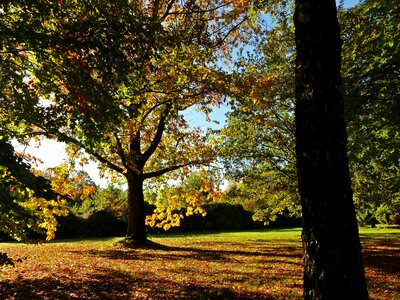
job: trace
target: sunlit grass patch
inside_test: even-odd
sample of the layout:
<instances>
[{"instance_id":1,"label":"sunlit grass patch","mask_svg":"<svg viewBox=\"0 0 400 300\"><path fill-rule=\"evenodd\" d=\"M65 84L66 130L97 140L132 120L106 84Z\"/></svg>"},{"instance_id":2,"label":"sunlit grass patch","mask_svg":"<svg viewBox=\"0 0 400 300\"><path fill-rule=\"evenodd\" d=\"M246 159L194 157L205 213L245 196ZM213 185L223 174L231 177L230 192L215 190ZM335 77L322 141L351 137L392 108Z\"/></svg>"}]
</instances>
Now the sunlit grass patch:
<instances>
[{"instance_id":1,"label":"sunlit grass patch","mask_svg":"<svg viewBox=\"0 0 400 300\"><path fill-rule=\"evenodd\" d=\"M8 244L0 244L0 251L7 252L12 258L29 257L13 269L4 269L0 274L0 293L4 299L197 299L302 299L302 253L300 236L301 229L282 229L243 232L209 233L157 235L151 236L152 241L164 246L153 249L131 249L115 246L119 238L64 241L57 241L40 245ZM399 282L399 269L398 255L400 248L398 236L394 233L385 238L375 238L372 233L363 239L367 274L372 299L396 299Z\"/></svg>"}]
</instances>

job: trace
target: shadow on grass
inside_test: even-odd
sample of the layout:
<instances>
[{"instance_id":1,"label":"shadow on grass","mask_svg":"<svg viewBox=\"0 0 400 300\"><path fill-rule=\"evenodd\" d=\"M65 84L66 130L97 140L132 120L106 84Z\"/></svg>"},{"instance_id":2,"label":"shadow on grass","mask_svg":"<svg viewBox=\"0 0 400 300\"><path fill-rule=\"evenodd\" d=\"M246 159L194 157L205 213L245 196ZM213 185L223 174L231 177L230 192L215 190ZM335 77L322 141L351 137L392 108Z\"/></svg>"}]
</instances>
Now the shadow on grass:
<instances>
[{"instance_id":1,"label":"shadow on grass","mask_svg":"<svg viewBox=\"0 0 400 300\"><path fill-rule=\"evenodd\" d=\"M74 276L56 275L56 274L41 278L24 278L21 276L15 280L9 281L6 280L0 281L0 291L1 299L91 299L128 299L134 279L123 273L110 270L103 270L90 275L83 280L75 280Z\"/></svg>"},{"instance_id":2,"label":"shadow on grass","mask_svg":"<svg viewBox=\"0 0 400 300\"><path fill-rule=\"evenodd\" d=\"M301 270L301 249L297 249L296 253L288 253L287 247L277 246L270 249L267 245L262 252L239 250L213 250L190 247L182 247L158 245L150 249L143 249L118 248L103 250L67 251L76 254L97 258L101 257L110 260L118 260L113 265L135 266L140 265L140 261L146 261L149 265L150 274L143 269L132 271L136 275L109 272L109 281L123 282L128 284L132 289L130 293L130 298L125 298L126 291L121 287L118 298L116 294L113 299L278 299L284 296L288 299L295 299L294 295L283 295L280 291L272 290L278 285L282 285L282 281L293 280L293 269ZM301 289L301 285L297 285L291 281L291 286L287 292ZM257 265L257 269L245 267L248 263ZM248 284L258 288L254 290L245 288ZM281 266L278 270L274 270L275 263ZM101 298L102 293L97 299L110 299L112 298Z\"/></svg>"},{"instance_id":3,"label":"shadow on grass","mask_svg":"<svg viewBox=\"0 0 400 300\"><path fill-rule=\"evenodd\" d=\"M76 279L72 276L68 277L54 274L47 277L31 279L21 277L15 280L11 281L4 280L0 282L0 291L1 299L13 299L17 300L36 299L147 299L277 299L272 295L267 295L263 293L243 291L237 291L232 288L221 287L221 288L199 284L191 283L179 283L166 278L154 278L154 274L142 272L137 279L128 273L107 269L96 269L96 271L82 279Z\"/></svg>"},{"instance_id":4,"label":"shadow on grass","mask_svg":"<svg viewBox=\"0 0 400 300\"><path fill-rule=\"evenodd\" d=\"M123 248L119 248L104 250L68 251L72 253L77 253L85 255L89 255L95 257L101 257L109 259L126 260L141 260L145 258L147 261L151 260L178 261L188 259L211 262L227 262L231 263L235 261L238 256L254 258L266 258L269 263L282 262L283 259L286 264L302 265L301 261L297 262L294 262L290 260L302 258L302 249L291 246L278 246L272 247L269 245L263 248L259 246L255 251L233 250L220 250L204 249L192 247L181 247L171 246L154 243L153 244L152 248L144 248L137 249ZM229 243L231 247L236 244Z\"/></svg>"},{"instance_id":5,"label":"shadow on grass","mask_svg":"<svg viewBox=\"0 0 400 300\"><path fill-rule=\"evenodd\" d=\"M381 239L377 238L372 240L362 242L364 251L363 255L364 263L367 268L371 268L382 272L388 274L397 274L400 278L400 239Z\"/></svg>"}]
</instances>

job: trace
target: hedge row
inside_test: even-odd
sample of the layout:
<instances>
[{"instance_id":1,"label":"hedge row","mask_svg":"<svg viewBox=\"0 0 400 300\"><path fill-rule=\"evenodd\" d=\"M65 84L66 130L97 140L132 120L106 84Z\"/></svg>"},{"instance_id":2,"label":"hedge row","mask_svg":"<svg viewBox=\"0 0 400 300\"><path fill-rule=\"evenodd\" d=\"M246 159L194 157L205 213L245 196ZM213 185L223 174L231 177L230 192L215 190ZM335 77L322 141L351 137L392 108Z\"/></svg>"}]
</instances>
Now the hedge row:
<instances>
[{"instance_id":1,"label":"hedge row","mask_svg":"<svg viewBox=\"0 0 400 300\"><path fill-rule=\"evenodd\" d=\"M213 231L236 230L243 230L263 227L263 223L253 221L251 212L244 210L242 206L238 204L218 203L210 203L203 206L207 214L206 216L196 215L192 215L183 219L179 228L173 230L186 232L189 231Z\"/></svg>"},{"instance_id":2,"label":"hedge row","mask_svg":"<svg viewBox=\"0 0 400 300\"><path fill-rule=\"evenodd\" d=\"M251 212L245 211L241 205L236 205L224 203L211 203L204 206L207 212L207 216L193 215L184 218L181 222L181 227L171 228L169 232L211 231L244 230L260 228L264 227L263 223L253 221ZM58 218L58 225L56 233L56 239L82 238L95 237L103 237L124 236L126 233L127 224L108 211L102 210L94 213L88 218L82 218L71 213L67 216ZM275 222L269 225L271 227L294 227L301 226L301 219L294 219L287 216L280 216ZM148 227L148 233L157 233L164 232L163 229ZM151 214L155 207L151 205L146 205L147 214ZM0 241L6 241L11 239L8 236L0 233ZM43 239L45 237L41 237L34 234L33 238ZM186 212L180 211L184 214Z\"/></svg>"},{"instance_id":3,"label":"hedge row","mask_svg":"<svg viewBox=\"0 0 400 300\"><path fill-rule=\"evenodd\" d=\"M102 211L98 211L94 213L87 219L77 216L71 213L67 216L58 218L58 225L56 233L56 239L82 238L91 237L101 237L122 236L125 234L127 226L125 222L119 219L109 212L104 210Z\"/></svg>"},{"instance_id":4,"label":"hedge row","mask_svg":"<svg viewBox=\"0 0 400 300\"><path fill-rule=\"evenodd\" d=\"M245 211L241 205L235 205L224 203L211 203L204 206L207 212L207 216L193 215L184 218L181 222L181 227L171 228L169 232L211 231L244 230L260 228L264 227L263 223L253 221L251 212ZM127 224L110 213L106 211L98 211L91 215L88 219L84 219L71 214L65 217L59 218L59 224L55 238L72 238L95 237L125 236ZM283 216L281 216L278 220L269 226L278 227L289 227L300 226L299 220ZM161 229L148 227L148 233L154 233L165 232ZM149 205L147 208L147 214L151 214L155 207Z\"/></svg>"}]
</instances>

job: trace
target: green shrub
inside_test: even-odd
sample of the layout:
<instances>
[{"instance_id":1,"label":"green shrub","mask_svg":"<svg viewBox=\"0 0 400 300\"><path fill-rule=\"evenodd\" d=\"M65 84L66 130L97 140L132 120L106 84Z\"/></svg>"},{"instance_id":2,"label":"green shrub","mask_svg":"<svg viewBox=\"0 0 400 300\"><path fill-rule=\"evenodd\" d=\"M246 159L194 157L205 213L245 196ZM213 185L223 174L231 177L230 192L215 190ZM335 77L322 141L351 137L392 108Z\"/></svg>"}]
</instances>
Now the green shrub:
<instances>
[{"instance_id":1,"label":"green shrub","mask_svg":"<svg viewBox=\"0 0 400 300\"><path fill-rule=\"evenodd\" d=\"M125 222L123 217L121 218L114 214L114 211L108 209L96 210L92 209L90 213L85 214L85 217L72 210L68 215L57 219L58 223L56 234L56 239L82 238L85 237L100 237L123 236L125 235L127 227L127 223ZM146 215L152 214L156 206L145 202L145 209ZM155 231L149 228L150 233Z\"/></svg>"},{"instance_id":2,"label":"green shrub","mask_svg":"<svg viewBox=\"0 0 400 300\"><path fill-rule=\"evenodd\" d=\"M71 212L66 216L57 218L58 224L56 234L56 239L81 238L89 236L89 229L87 225L87 220L82 217L77 216Z\"/></svg>"},{"instance_id":3,"label":"green shrub","mask_svg":"<svg viewBox=\"0 0 400 300\"><path fill-rule=\"evenodd\" d=\"M213 202L203 206L207 213L206 216L198 215L193 215L186 217L182 220L181 226L174 231L209 231L232 230L240 230L256 228L262 226L262 223L253 221L251 212L244 210L242 206L238 204L218 203Z\"/></svg>"},{"instance_id":4,"label":"green shrub","mask_svg":"<svg viewBox=\"0 0 400 300\"><path fill-rule=\"evenodd\" d=\"M102 210L94 213L87 219L88 227L90 230L90 237L105 237L118 236L122 236L126 233L127 225L125 222L119 219L108 210Z\"/></svg>"}]
</instances>

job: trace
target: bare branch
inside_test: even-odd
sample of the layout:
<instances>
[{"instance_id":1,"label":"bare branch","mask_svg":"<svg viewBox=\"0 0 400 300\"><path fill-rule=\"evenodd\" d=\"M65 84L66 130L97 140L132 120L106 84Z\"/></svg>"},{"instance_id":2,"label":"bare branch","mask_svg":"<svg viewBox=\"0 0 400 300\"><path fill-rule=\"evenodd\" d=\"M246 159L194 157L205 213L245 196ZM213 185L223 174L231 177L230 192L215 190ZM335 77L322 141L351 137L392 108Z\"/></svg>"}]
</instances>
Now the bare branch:
<instances>
[{"instance_id":1,"label":"bare branch","mask_svg":"<svg viewBox=\"0 0 400 300\"><path fill-rule=\"evenodd\" d=\"M156 150L162 138L163 133L165 128L165 123L168 116L172 108L172 103L168 102L166 105L165 109L160 117L156 133L151 144L147 150L143 153L143 162L146 162Z\"/></svg>"},{"instance_id":2,"label":"bare branch","mask_svg":"<svg viewBox=\"0 0 400 300\"><path fill-rule=\"evenodd\" d=\"M127 163L125 158L125 154L123 149L122 144L117 134L115 133L114 132L114 137L116 141L118 155L120 156L121 160L123 165L127 168Z\"/></svg>"},{"instance_id":3,"label":"bare branch","mask_svg":"<svg viewBox=\"0 0 400 300\"><path fill-rule=\"evenodd\" d=\"M97 153L93 151L82 143L82 142L75 138L71 137L66 134L59 131L58 131L54 133L50 132L44 128L39 124L33 124L44 131L43 135L47 137L54 138L56 138L62 141L64 141L68 143L72 143L77 146L84 150L89 154L95 158L100 162L104 164L111 169L121 174L124 172L124 169L116 165L104 157Z\"/></svg>"},{"instance_id":4,"label":"bare branch","mask_svg":"<svg viewBox=\"0 0 400 300\"><path fill-rule=\"evenodd\" d=\"M192 165L203 165L208 163L208 161L196 160L194 161L190 161L184 164L172 166L156 171L143 174L144 179L147 179L157 177L169 172L185 167Z\"/></svg>"}]
</instances>

